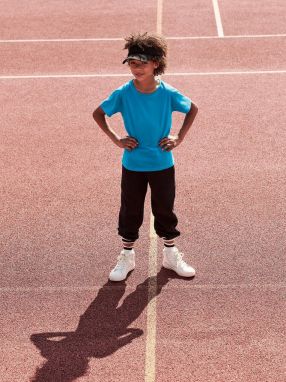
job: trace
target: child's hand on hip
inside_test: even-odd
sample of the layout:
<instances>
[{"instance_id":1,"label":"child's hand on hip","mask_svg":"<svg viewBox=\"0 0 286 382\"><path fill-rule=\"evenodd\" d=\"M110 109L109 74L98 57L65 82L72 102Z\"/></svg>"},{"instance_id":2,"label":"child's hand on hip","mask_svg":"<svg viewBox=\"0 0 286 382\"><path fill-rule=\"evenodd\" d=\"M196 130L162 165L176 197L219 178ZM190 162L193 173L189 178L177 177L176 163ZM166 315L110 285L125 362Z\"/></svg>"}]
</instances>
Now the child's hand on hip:
<instances>
[{"instance_id":1,"label":"child's hand on hip","mask_svg":"<svg viewBox=\"0 0 286 382\"><path fill-rule=\"evenodd\" d=\"M137 147L138 147L138 142L135 138L128 136L124 137L126 138L122 138L118 140L117 145L122 148L127 149L129 151L131 151Z\"/></svg>"},{"instance_id":2,"label":"child's hand on hip","mask_svg":"<svg viewBox=\"0 0 286 382\"><path fill-rule=\"evenodd\" d=\"M182 141L178 136L173 136L169 135L169 136L164 138L159 142L159 146L165 151L170 151L172 150L179 145Z\"/></svg>"}]
</instances>

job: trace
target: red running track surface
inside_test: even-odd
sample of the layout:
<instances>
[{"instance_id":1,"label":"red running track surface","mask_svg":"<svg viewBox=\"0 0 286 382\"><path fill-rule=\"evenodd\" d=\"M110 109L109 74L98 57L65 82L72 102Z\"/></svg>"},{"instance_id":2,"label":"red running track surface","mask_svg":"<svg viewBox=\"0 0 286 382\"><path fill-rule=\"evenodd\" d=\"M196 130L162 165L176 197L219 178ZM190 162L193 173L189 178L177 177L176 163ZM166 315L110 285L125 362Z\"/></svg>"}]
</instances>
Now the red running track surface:
<instances>
[{"instance_id":1,"label":"red running track surface","mask_svg":"<svg viewBox=\"0 0 286 382\"><path fill-rule=\"evenodd\" d=\"M285 382L285 166L285 36L218 38L212 3L207 1L175 2L164 0L162 4L162 31L169 37L196 37L188 40L169 39L169 71L163 79L191 97L199 105L199 114L184 143L175 151L177 186L176 210L182 235L176 243L197 270L196 278L187 281L161 268L162 244L158 239L155 248L156 259L150 255L155 238L149 238L150 218L150 197L148 193L141 236L136 246L137 268L123 283L108 283L107 276L121 248L116 232L120 192L120 150L111 143L95 125L92 119L92 111L111 91L129 79L127 67L121 65L123 41L63 42L0 42L1 76L17 76L12 79L0 78L2 115L1 128L1 277L0 292L2 360L0 368L2 382L134 381L251 382ZM121 38L135 29L156 31L157 2L120 1L70 2L25 3L5 2L6 12L1 18L1 39L97 38L108 37ZM258 9L249 1L238 2L219 0L219 6L225 35L284 34L285 5L281 0L265 1ZM104 74L108 77L19 79L18 75L87 74ZM122 120L116 116L110 122L123 135ZM181 127L182 115L174 114L174 133ZM151 286L155 283L156 287L150 302ZM149 260L157 272L150 271ZM179 76L171 73L193 73Z\"/></svg>"}]
</instances>

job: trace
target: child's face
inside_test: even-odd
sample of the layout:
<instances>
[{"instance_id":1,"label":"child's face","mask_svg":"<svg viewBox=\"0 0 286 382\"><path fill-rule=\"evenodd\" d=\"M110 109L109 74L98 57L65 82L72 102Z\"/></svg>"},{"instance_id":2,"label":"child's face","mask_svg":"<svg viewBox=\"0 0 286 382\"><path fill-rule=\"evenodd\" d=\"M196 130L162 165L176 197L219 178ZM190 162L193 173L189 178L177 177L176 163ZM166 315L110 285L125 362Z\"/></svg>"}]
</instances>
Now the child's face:
<instances>
[{"instance_id":1,"label":"child's face","mask_svg":"<svg viewBox=\"0 0 286 382\"><path fill-rule=\"evenodd\" d=\"M150 78L150 77L154 77L154 70L159 67L157 66L160 65L156 62L152 61L143 62L138 60L130 60L129 59L128 64L133 75L138 81L143 81Z\"/></svg>"}]
</instances>

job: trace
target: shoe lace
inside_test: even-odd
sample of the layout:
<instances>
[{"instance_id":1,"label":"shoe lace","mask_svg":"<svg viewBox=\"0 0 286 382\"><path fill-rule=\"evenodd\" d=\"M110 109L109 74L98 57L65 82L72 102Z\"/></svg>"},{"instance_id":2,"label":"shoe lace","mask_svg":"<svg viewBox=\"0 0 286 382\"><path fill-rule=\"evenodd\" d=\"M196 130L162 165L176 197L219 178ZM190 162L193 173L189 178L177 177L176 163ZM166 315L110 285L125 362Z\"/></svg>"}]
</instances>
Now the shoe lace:
<instances>
[{"instance_id":1,"label":"shoe lace","mask_svg":"<svg viewBox=\"0 0 286 382\"><path fill-rule=\"evenodd\" d=\"M176 265L178 266L179 264L183 265L187 265L185 261L183 259L184 255L185 254L181 252L177 252L176 255Z\"/></svg>"},{"instance_id":2,"label":"shoe lace","mask_svg":"<svg viewBox=\"0 0 286 382\"><path fill-rule=\"evenodd\" d=\"M124 267L125 263L127 260L126 256L124 254L120 254L117 258L118 261L115 267L116 270L121 269Z\"/></svg>"}]
</instances>

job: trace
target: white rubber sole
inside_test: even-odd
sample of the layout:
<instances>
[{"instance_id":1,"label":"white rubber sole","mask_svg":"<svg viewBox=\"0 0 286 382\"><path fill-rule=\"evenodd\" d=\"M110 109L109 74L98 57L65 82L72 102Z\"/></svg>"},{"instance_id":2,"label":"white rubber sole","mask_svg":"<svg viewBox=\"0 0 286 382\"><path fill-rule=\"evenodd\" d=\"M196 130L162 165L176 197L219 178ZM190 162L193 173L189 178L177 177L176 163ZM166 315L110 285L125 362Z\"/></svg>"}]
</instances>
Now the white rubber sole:
<instances>
[{"instance_id":1,"label":"white rubber sole","mask_svg":"<svg viewBox=\"0 0 286 382\"><path fill-rule=\"evenodd\" d=\"M169 265L163 262L163 266L165 269L172 270L177 274L182 277L194 277L196 273L196 271L192 268L194 270L188 273L179 272Z\"/></svg>"},{"instance_id":2,"label":"white rubber sole","mask_svg":"<svg viewBox=\"0 0 286 382\"><path fill-rule=\"evenodd\" d=\"M112 275L109 275L109 280L112 281L117 282L125 280L130 272L131 272L135 269L135 265L133 268L129 270L125 276L119 277L119 278L115 276L114 278Z\"/></svg>"}]
</instances>

